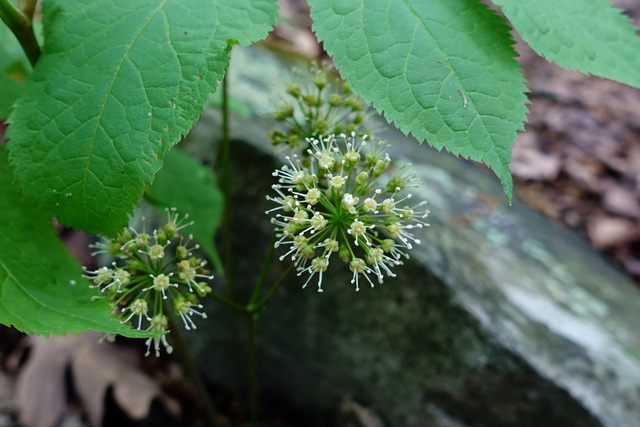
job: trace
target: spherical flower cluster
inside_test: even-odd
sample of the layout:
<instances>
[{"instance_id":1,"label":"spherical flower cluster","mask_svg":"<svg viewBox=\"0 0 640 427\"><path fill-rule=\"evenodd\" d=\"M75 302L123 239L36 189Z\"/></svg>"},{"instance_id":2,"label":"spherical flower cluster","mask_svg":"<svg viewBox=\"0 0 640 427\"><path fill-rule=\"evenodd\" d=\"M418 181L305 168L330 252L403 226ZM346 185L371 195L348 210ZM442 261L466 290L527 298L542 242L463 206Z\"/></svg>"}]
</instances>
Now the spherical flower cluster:
<instances>
[{"instance_id":1,"label":"spherical flower cluster","mask_svg":"<svg viewBox=\"0 0 640 427\"><path fill-rule=\"evenodd\" d=\"M191 244L192 235L186 239L178 232L194 222L186 222L188 215L181 219L174 209L167 209L167 224L148 235L145 231L139 232L131 228L126 229L116 238L91 246L97 249L93 254L106 253L122 260L122 262L113 262L111 267L102 267L94 271L85 270L85 277L89 278L106 296L114 301L114 310L124 324L133 321L137 329L142 329L144 322L149 326L145 330L153 331L168 332L168 319L164 309L164 300L170 300L175 314L180 317L186 330L197 329L192 317L195 315L206 318L197 296L203 297L212 290L205 281L213 278L205 268L206 261L193 256L192 250L198 249L199 245ZM156 356L159 355L161 343L170 354L172 349L164 334L147 340L147 356L153 344Z\"/></svg>"},{"instance_id":2,"label":"spherical flower cluster","mask_svg":"<svg viewBox=\"0 0 640 427\"><path fill-rule=\"evenodd\" d=\"M365 110L366 106L359 97L355 95L349 85L331 78L328 65L320 66L316 65L312 68L313 80L312 84L289 83L286 89L288 99L273 113L273 117L284 125L284 130L271 133L271 140L274 145L286 144L292 149L307 149L306 137L320 137L321 135L357 132L361 134L368 134L369 130L365 129L366 117Z\"/></svg>"},{"instance_id":3,"label":"spherical flower cluster","mask_svg":"<svg viewBox=\"0 0 640 427\"><path fill-rule=\"evenodd\" d=\"M375 278L381 284L385 276L394 276L393 267L402 264L402 258L408 258L407 250L420 243L412 231L429 225L424 221L429 212L424 201L412 204L412 193L406 193L406 189L418 186L420 182L410 164L397 169L390 179L384 172L393 168L384 143L369 144L365 138L357 139L354 132L349 139L345 135L308 140L310 147L307 158L287 157L288 164L273 173L280 180L272 187L278 195L266 197L278 206L266 212L273 215L272 222L276 227L277 237L276 247L287 246L287 251L280 259L291 258L298 270L298 275L309 274L304 287L316 276L318 281L318 291L322 293L322 279L335 253L353 273L351 282L358 291L361 276L373 287Z\"/></svg>"}]
</instances>

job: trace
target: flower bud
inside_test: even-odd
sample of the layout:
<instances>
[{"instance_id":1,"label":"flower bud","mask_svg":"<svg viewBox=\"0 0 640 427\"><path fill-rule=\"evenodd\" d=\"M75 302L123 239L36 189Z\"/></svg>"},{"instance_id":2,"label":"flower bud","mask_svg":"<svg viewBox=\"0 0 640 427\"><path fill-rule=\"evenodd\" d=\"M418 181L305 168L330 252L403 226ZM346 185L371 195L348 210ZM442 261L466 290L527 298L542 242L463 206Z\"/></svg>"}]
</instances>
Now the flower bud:
<instances>
[{"instance_id":1,"label":"flower bud","mask_svg":"<svg viewBox=\"0 0 640 427\"><path fill-rule=\"evenodd\" d=\"M293 117L294 113L294 109L293 105L288 104L281 107L274 114L274 116L275 120L279 121L283 121L291 117Z\"/></svg>"},{"instance_id":2,"label":"flower bud","mask_svg":"<svg viewBox=\"0 0 640 427\"><path fill-rule=\"evenodd\" d=\"M319 74L315 76L314 80L314 84L318 89L322 90L327 84L327 78L325 74Z\"/></svg>"},{"instance_id":3,"label":"flower bud","mask_svg":"<svg viewBox=\"0 0 640 427\"><path fill-rule=\"evenodd\" d=\"M290 95L296 98L298 98L299 97L301 92L301 88L298 84L294 83L290 83L287 87L286 92Z\"/></svg>"}]
</instances>

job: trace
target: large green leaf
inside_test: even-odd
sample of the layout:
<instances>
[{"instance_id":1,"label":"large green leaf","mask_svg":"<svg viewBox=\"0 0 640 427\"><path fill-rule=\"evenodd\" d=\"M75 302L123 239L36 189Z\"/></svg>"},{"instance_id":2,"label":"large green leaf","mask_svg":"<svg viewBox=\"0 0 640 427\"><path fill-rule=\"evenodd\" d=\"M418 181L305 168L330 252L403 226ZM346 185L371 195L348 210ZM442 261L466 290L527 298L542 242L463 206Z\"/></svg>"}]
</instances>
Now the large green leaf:
<instances>
[{"instance_id":1,"label":"large green leaf","mask_svg":"<svg viewBox=\"0 0 640 427\"><path fill-rule=\"evenodd\" d=\"M9 114L10 108L22 93L24 89L27 78L30 73L31 68L23 51L16 38L4 24L0 22L0 120L5 119Z\"/></svg>"},{"instance_id":2,"label":"large green leaf","mask_svg":"<svg viewBox=\"0 0 640 427\"><path fill-rule=\"evenodd\" d=\"M567 1L547 0L492 0L495 4L501 6L504 13L521 36L536 52L564 67L616 80L640 88L640 38L630 19L605 0L571 0Z\"/></svg>"},{"instance_id":3,"label":"large green leaf","mask_svg":"<svg viewBox=\"0 0 640 427\"><path fill-rule=\"evenodd\" d=\"M147 200L159 208L176 208L178 213L182 215L188 214L190 220L194 221L193 225L184 231L193 235L207 255L213 262L216 270L220 270L220 265L219 257L214 244L214 234L221 221L224 205L222 193L218 188L215 175L208 169L176 148L167 152L164 162L164 167L156 174L153 184L146 193Z\"/></svg>"},{"instance_id":4,"label":"large green leaf","mask_svg":"<svg viewBox=\"0 0 640 427\"><path fill-rule=\"evenodd\" d=\"M127 215L142 196L145 185L160 168L163 155L192 127L228 65L230 43L248 44L266 36L278 16L276 0L70 0L50 0L43 3L45 42L43 52L25 93L10 116L8 134L12 161L16 168L16 174L25 192L38 200L63 223L89 232L115 234L127 223Z\"/></svg>"},{"instance_id":5,"label":"large green leaf","mask_svg":"<svg viewBox=\"0 0 640 427\"><path fill-rule=\"evenodd\" d=\"M114 319L106 299L90 300L100 292L89 287L90 283L81 276L82 269L57 237L49 218L24 200L13 183L13 178L7 158L7 149L0 144L0 210L2 217L0 224L0 323L14 327L24 332L43 335L85 332L89 329L101 332L134 337L149 336L147 332L134 330Z\"/></svg>"},{"instance_id":6,"label":"large green leaf","mask_svg":"<svg viewBox=\"0 0 640 427\"><path fill-rule=\"evenodd\" d=\"M511 196L512 182L509 167L512 146L525 118L526 89L515 56L508 27L502 18L476 0L365 0L357 2L334 0L310 0L315 32L333 58L341 74L362 97L406 133L411 133L419 140L427 140L430 145L479 161L483 160L500 178L507 196Z\"/></svg>"}]
</instances>

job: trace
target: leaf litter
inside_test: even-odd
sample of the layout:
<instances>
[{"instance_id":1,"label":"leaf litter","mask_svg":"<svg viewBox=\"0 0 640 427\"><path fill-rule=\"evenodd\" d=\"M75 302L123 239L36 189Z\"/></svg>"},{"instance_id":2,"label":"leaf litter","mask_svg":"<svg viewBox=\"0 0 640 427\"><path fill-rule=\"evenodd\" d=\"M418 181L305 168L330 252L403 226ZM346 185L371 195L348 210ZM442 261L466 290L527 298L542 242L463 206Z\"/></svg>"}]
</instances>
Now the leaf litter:
<instances>
[{"instance_id":1,"label":"leaf litter","mask_svg":"<svg viewBox=\"0 0 640 427\"><path fill-rule=\"evenodd\" d=\"M123 411L133 420L141 420L148 415L153 401L157 398L170 416L177 417L182 409L177 401L163 392L156 381L141 371L138 363L139 355L135 350L99 341L101 334L90 333L80 335L54 336L47 338L41 336L27 337L31 350L29 358L18 374L16 386L16 399L20 423L33 427L48 427L56 425L65 415L67 397L65 381L65 370L69 369L73 380L73 384L92 425L97 426L101 425L105 407L104 403L108 390L112 387L114 399Z\"/></svg>"}]
</instances>

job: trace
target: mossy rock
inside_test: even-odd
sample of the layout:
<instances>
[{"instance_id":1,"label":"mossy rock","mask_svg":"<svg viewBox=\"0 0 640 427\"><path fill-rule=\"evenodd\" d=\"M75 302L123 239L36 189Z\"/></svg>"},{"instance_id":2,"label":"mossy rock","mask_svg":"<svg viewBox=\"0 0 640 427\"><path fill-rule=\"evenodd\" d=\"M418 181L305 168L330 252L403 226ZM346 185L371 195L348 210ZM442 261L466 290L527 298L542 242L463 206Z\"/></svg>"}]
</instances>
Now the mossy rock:
<instances>
[{"instance_id":1,"label":"mossy rock","mask_svg":"<svg viewBox=\"0 0 640 427\"><path fill-rule=\"evenodd\" d=\"M510 207L497 179L471 163L421 144L388 126L378 135L393 144L392 158L413 162L424 184L413 195L430 203L429 227L418 232L421 243L395 277L378 286L354 291L349 270L335 263L326 276L321 294L301 287L300 278L289 279L259 318L259 368L264 412L273 412L273 401L285 402L315 418L304 425L332 425L331 411L345 395L374 409L391 426L614 426L627 427L640 426L640 338L640 297L625 275L595 252L586 241L529 209L516 198ZM273 229L264 211L271 207L265 198L274 179L270 173L283 161L269 144L267 135L276 125L264 114L281 96L286 80L282 75L292 62L261 48L235 49L229 74L231 96L254 112L251 117L232 117L235 250L238 294L247 294L259 272L264 254L272 243ZM232 384L228 323L208 321L190 339L209 380L221 384ZM218 112L209 109L187 141L188 150L213 153L220 126ZM285 262L273 267L272 279L286 268ZM243 361L234 360L242 371Z\"/></svg>"}]
</instances>

